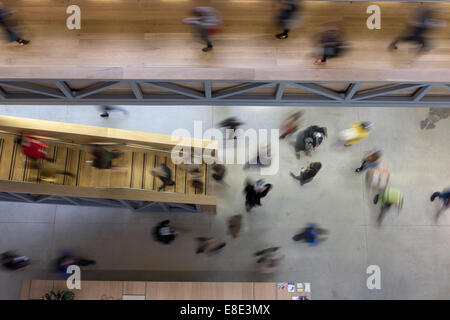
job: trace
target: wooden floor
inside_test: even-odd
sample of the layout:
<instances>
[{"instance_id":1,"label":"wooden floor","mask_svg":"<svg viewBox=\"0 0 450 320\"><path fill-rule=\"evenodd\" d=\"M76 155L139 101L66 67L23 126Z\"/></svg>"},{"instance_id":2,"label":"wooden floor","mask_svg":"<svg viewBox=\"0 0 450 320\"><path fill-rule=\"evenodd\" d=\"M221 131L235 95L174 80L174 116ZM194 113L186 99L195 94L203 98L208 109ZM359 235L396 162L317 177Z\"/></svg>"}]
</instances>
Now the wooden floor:
<instances>
[{"instance_id":1,"label":"wooden floor","mask_svg":"<svg viewBox=\"0 0 450 320\"><path fill-rule=\"evenodd\" d=\"M61 143L45 142L49 146L48 154L60 168L73 173L76 177L59 176L54 184L83 187L115 187L157 191L162 184L160 180L151 174L151 170L163 163L172 169L173 178L176 182L176 186L167 186L164 191L195 195L206 194L207 169L204 163L201 168L201 174L204 184L202 190L193 188L190 183L192 176L171 161L170 153L129 148L113 148L125 152L122 156L112 161L114 165L128 168L127 173L114 170L100 170L86 164L85 161L93 159L90 153L91 148L87 146L73 146ZM0 180L22 181L46 184L48 182L39 182L39 170L30 168L30 161L22 154L18 145L14 143L14 137L0 134Z\"/></svg>"},{"instance_id":2,"label":"wooden floor","mask_svg":"<svg viewBox=\"0 0 450 320\"><path fill-rule=\"evenodd\" d=\"M368 2L347 2L309 1L305 3L304 17L300 28L293 30L287 40L278 40L273 36L280 31L274 20L277 10L277 2L269 0L217 0L213 1L197 0L80 0L75 3L81 7L81 30L67 30L66 25L66 8L70 4L66 1L36 0L9 1L3 1L11 8L17 10L16 16L23 28L24 37L31 40L31 45L22 47L14 43L2 45L0 53L0 78L133 79L205 79L244 80L307 80L352 81L356 80L375 81L450 81L450 3L430 4L439 9L440 19L448 21L446 27L438 28L432 33L434 49L427 54L416 56L410 49L412 45L403 43L397 52L390 52L386 49L391 40L404 31L409 10L420 5L416 3L392 2L377 3L381 8L382 23L381 30L367 30L366 23ZM353 47L347 55L338 59L331 59L326 66L314 66L313 62L317 55L314 45L314 34L323 22L340 18L347 39ZM189 9L197 5L211 5L219 10L224 21L224 32L213 38L214 50L208 54L201 51L203 45L192 35L190 26L182 24L182 19L189 16Z\"/></svg>"},{"instance_id":3,"label":"wooden floor","mask_svg":"<svg viewBox=\"0 0 450 320\"><path fill-rule=\"evenodd\" d=\"M311 292L288 292L286 288L280 289L275 282L158 282L131 281L82 281L82 286L80 290L76 289L72 290L75 294L75 300L123 300L125 295L129 297L138 296L147 300L292 300L293 295L294 297L306 296L310 301L313 298ZM51 291L68 290L66 281L60 280L23 280L20 295L20 300L34 300L39 299L45 294Z\"/></svg>"}]
</instances>

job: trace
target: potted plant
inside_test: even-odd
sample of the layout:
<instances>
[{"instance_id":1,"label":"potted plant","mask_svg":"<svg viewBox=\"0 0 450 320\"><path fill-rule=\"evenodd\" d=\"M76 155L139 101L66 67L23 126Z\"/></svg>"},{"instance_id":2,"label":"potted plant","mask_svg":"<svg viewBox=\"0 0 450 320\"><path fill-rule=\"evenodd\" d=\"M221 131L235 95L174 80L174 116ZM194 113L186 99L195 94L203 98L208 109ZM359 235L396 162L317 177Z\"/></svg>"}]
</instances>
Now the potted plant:
<instances>
[{"instance_id":1,"label":"potted plant","mask_svg":"<svg viewBox=\"0 0 450 320\"><path fill-rule=\"evenodd\" d=\"M48 293L45 294L42 298L42 300L74 300L75 297L75 293L71 291L66 290L58 291L56 294L53 290Z\"/></svg>"}]
</instances>

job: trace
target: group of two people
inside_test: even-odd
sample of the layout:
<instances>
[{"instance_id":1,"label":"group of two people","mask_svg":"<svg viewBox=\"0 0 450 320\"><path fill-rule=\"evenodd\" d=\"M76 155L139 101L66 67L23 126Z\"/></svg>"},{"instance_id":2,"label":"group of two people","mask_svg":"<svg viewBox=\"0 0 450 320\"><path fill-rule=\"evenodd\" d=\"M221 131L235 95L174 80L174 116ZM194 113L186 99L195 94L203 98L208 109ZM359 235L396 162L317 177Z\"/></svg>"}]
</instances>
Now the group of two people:
<instances>
[{"instance_id":1,"label":"group of two people","mask_svg":"<svg viewBox=\"0 0 450 320\"><path fill-rule=\"evenodd\" d=\"M280 247L272 247L256 252L254 255L258 257L257 263L260 267L260 273L273 273L277 268L279 264L283 259L284 255L280 254L279 251ZM300 241L308 243L310 246L314 246L327 239L321 236L328 234L328 230L321 228L318 224L314 223L308 223L300 232L293 237L293 241Z\"/></svg>"},{"instance_id":2,"label":"group of two people","mask_svg":"<svg viewBox=\"0 0 450 320\"><path fill-rule=\"evenodd\" d=\"M154 240L163 244L167 245L173 242L179 234L179 230L174 227L170 225L170 220L164 220L157 224L153 230L153 234ZM210 237L197 237L196 239L198 242L198 247L196 251L197 254L204 253L207 255L212 255L217 253L221 250L226 246L226 242L221 242L214 238Z\"/></svg>"},{"instance_id":3,"label":"group of two people","mask_svg":"<svg viewBox=\"0 0 450 320\"><path fill-rule=\"evenodd\" d=\"M301 152L305 152L306 155L311 156L313 151L316 151L317 149L328 136L326 127L322 127L315 125L313 125L298 133L296 138L295 145L295 151L297 159L300 159ZM306 166L301 169L300 173L297 177L291 172L290 174L294 179L299 180L301 185L303 185L313 180L323 165L319 162L314 162L310 163L308 162Z\"/></svg>"},{"instance_id":4,"label":"group of two people","mask_svg":"<svg viewBox=\"0 0 450 320\"><path fill-rule=\"evenodd\" d=\"M389 185L390 179L390 170L388 165L382 161L382 152L379 148L374 148L365 155L360 166L354 170L357 174L367 170L366 178L367 186L376 193L372 203L380 205L380 212L377 219L377 223L381 225L386 213L391 207L395 206L399 211L403 205L403 195L401 191Z\"/></svg>"},{"instance_id":5,"label":"group of two people","mask_svg":"<svg viewBox=\"0 0 450 320\"><path fill-rule=\"evenodd\" d=\"M66 170L59 168L54 159L48 156L48 145L47 145L41 141L30 136L20 136L14 140L20 147L22 152L27 158L31 160L31 165L29 166L33 169L39 170L39 180L51 182L55 181L58 175L74 176L74 174ZM122 155L122 152L115 150L111 150L103 146L94 146L91 152L93 159L91 160L87 160L86 163L93 166L98 169L126 170L126 168L113 166L112 161Z\"/></svg>"},{"instance_id":6,"label":"group of two people","mask_svg":"<svg viewBox=\"0 0 450 320\"><path fill-rule=\"evenodd\" d=\"M96 261L88 259L73 255L70 251L64 251L60 253L60 257L56 259L55 266L56 264L56 270L63 278L67 278L69 275L67 271L70 265L84 266L95 265ZM2 253L1 260L2 266L7 269L13 271L18 270L30 265L31 261L29 257L22 255L20 255L13 251L7 251Z\"/></svg>"}]
</instances>

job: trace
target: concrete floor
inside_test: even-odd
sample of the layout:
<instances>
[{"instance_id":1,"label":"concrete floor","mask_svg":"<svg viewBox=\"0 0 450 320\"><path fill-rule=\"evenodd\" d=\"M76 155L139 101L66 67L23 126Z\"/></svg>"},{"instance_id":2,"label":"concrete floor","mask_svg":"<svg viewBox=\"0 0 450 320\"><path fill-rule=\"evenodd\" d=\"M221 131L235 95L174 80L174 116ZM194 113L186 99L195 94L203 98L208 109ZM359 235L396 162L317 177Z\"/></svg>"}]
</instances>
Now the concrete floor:
<instances>
[{"instance_id":1,"label":"concrete floor","mask_svg":"<svg viewBox=\"0 0 450 320\"><path fill-rule=\"evenodd\" d=\"M241 192L246 175L240 165L228 165L227 187L215 185L212 190L218 197L218 215L133 213L124 209L26 204L0 202L0 251L15 249L31 257L34 263L24 270L13 272L0 271L0 299L17 299L22 279L58 279L58 275L51 272L50 264L60 250L71 248L78 254L97 260L97 265L86 269L82 274L83 279L115 280L255 281L277 281L312 282L313 299L450 299L450 211L443 215L436 225L432 219L439 203L430 203L429 198L432 192L450 185L450 141L450 119L440 121L434 130L421 130L419 123L427 115L428 109L397 108L305 108L305 125L316 124L328 126L329 137L311 158L303 157L298 161L287 141L280 142L280 173L264 178L275 187L262 201L263 205L245 216L245 229L237 240L226 238L225 219L232 214L245 213L244 198ZM170 134L174 129L185 128L193 132L193 120L202 120L204 129L209 128L227 116L236 115L246 122L245 128L278 128L281 120L295 108L267 107L128 107L130 116L112 115L110 119L101 119L95 107L87 106L0 106L0 114ZM375 146L381 146L391 169L391 183L405 193L405 205L399 216L389 211L380 229L374 224L379 209L373 205L365 189L363 176L353 173L365 152ZM375 123L372 135L349 149L337 144L337 133L356 120L368 120ZM258 275L253 253L268 246L279 246L286 256L277 273L269 275ZM292 241L291 237L307 222L317 222L330 231L329 239L315 248ZM169 247L152 241L151 229L159 220L168 217L175 225L187 230ZM213 236L227 240L228 244L222 253L213 257L195 255L196 236ZM314 181L302 187L289 176L289 171L296 171L310 160L321 160L323 167ZM374 264L381 267L381 290L368 290L366 286L366 267ZM256 170L249 176L258 177Z\"/></svg>"}]
</instances>

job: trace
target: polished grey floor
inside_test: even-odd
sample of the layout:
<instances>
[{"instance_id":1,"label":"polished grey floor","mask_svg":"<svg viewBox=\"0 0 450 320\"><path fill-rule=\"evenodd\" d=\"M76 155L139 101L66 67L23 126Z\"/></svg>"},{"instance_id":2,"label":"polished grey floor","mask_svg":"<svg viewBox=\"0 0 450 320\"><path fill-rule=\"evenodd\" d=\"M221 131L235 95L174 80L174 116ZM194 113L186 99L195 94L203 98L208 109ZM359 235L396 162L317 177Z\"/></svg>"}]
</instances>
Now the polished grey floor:
<instances>
[{"instance_id":1,"label":"polished grey floor","mask_svg":"<svg viewBox=\"0 0 450 320\"><path fill-rule=\"evenodd\" d=\"M210 191L218 196L218 215L134 213L124 209L26 204L0 202L0 251L15 249L31 257L34 263L26 269L15 272L0 271L0 299L14 299L18 297L21 279L57 279L58 275L51 272L51 262L62 249L71 249L76 253L97 260L97 265L86 269L82 274L83 279L116 280L264 281L312 282L313 299L450 299L450 210L436 224L432 218L439 205L429 201L430 193L450 185L450 119L440 121L434 130L420 130L420 121L427 116L428 109L397 108L303 108L305 115L304 126L315 124L328 126L329 137L311 158L303 157L297 161L288 140L279 142L280 169L277 175L263 177L275 187L262 201L263 205L245 216L245 228L237 240L228 238L225 229L226 217L238 213L245 213L244 198L241 191L246 176L258 178L258 171L243 171L241 165L228 165L227 186L213 185ZM0 106L0 114L170 134L177 128L184 128L193 133L194 120L201 120L204 130L226 117L235 115L246 122L245 128L277 128L284 117L295 109L278 107L127 107L130 115L112 114L109 119L100 118L94 106ZM391 168L391 183L405 193L405 205L399 216L393 211L388 213L381 227L376 227L375 220L378 212L364 186L364 176L353 173L364 153L375 146L381 147ZM355 120L369 120L375 123L372 135L348 149L337 143L337 133ZM258 274L253 253L268 246L280 246L285 258L276 273L269 275ZM290 239L306 222L317 222L330 231L328 239L317 247L309 247ZM150 232L156 222L167 217L185 231L169 247L153 242ZM195 255L196 236L213 236L227 240L227 245L223 252L213 257ZM309 161L322 161L323 168L312 182L302 187L289 176L289 171L297 171ZM381 269L381 290L368 290L366 286L366 267L377 264Z\"/></svg>"}]
</instances>

